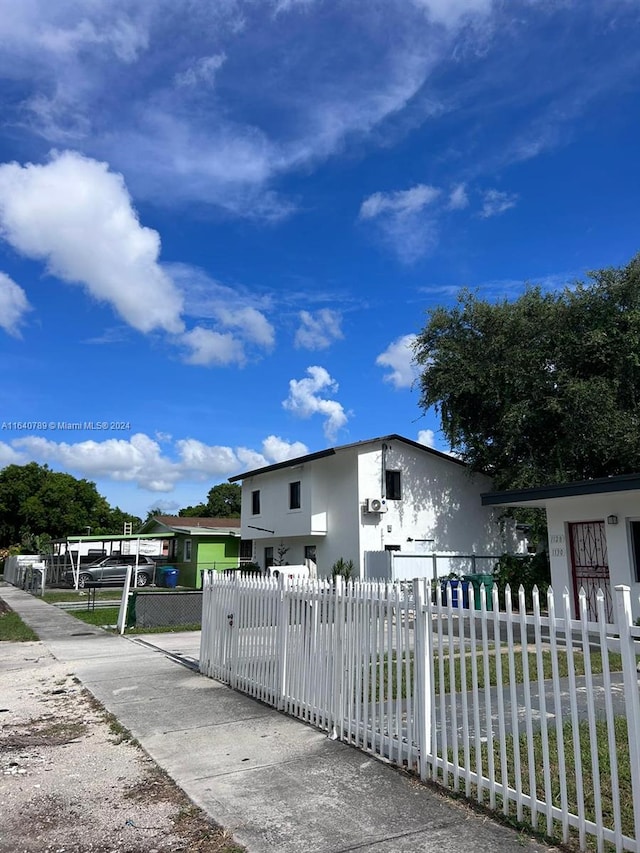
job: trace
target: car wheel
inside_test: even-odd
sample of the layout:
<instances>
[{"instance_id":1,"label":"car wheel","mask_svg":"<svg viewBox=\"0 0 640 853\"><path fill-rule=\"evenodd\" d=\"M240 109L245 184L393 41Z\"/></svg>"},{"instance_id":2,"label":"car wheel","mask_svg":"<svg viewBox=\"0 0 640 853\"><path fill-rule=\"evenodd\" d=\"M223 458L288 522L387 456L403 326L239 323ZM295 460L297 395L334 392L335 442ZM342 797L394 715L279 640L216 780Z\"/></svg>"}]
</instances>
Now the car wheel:
<instances>
[{"instance_id":1,"label":"car wheel","mask_svg":"<svg viewBox=\"0 0 640 853\"><path fill-rule=\"evenodd\" d=\"M93 579L89 574L84 573L79 575L78 584L78 588L84 589L87 583L91 583Z\"/></svg>"},{"instance_id":2,"label":"car wheel","mask_svg":"<svg viewBox=\"0 0 640 853\"><path fill-rule=\"evenodd\" d=\"M136 585L139 587L143 587L149 585L149 576L144 572L138 572Z\"/></svg>"}]
</instances>

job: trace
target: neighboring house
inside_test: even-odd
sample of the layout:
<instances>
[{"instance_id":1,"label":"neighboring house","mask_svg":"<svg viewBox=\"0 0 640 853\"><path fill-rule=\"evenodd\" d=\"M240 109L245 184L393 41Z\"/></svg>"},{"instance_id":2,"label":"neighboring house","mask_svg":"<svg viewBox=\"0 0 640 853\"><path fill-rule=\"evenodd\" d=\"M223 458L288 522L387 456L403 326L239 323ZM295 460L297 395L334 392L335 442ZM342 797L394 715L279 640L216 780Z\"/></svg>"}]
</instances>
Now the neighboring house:
<instances>
[{"instance_id":1,"label":"neighboring house","mask_svg":"<svg viewBox=\"0 0 640 853\"><path fill-rule=\"evenodd\" d=\"M306 564L320 576L327 576L337 559L353 560L358 576L364 576L365 553L389 550L423 554L496 555L515 549L515 540L505 541L495 513L481 506L480 495L491 487L491 479L481 475L472 475L467 466L457 459L395 434L332 448L230 477L231 482L242 481L242 536L254 539L254 559L265 569L274 564Z\"/></svg>"},{"instance_id":2,"label":"neighboring house","mask_svg":"<svg viewBox=\"0 0 640 853\"><path fill-rule=\"evenodd\" d=\"M202 572L207 569L215 569L220 570L237 567L242 554L240 531L240 519L226 518L194 518L171 516L154 516L142 525L139 533L150 533L169 537L168 563L179 569L179 585L197 588L202 587ZM251 544L242 543L246 547L251 548Z\"/></svg>"},{"instance_id":3,"label":"neighboring house","mask_svg":"<svg viewBox=\"0 0 640 853\"><path fill-rule=\"evenodd\" d=\"M597 591L600 587L604 593L608 621L613 621L614 610L613 591L616 585L624 584L631 587L634 619L640 615L640 474L629 474L558 485L490 493L482 495L482 504L487 507L545 507L547 518L552 587L558 596L565 588L570 590L575 616L580 587L586 589L590 618L597 619L596 600Z\"/></svg>"}]
</instances>

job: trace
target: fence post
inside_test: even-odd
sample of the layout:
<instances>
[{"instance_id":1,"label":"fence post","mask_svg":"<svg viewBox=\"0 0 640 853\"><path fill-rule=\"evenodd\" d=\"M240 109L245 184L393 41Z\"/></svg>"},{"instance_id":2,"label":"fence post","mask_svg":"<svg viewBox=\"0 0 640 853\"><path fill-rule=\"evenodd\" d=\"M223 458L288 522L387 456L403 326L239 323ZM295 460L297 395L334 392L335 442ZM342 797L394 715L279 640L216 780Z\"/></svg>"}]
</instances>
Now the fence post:
<instances>
[{"instance_id":1,"label":"fence post","mask_svg":"<svg viewBox=\"0 0 640 853\"><path fill-rule=\"evenodd\" d=\"M238 683L238 658L239 640L240 616L240 579L235 577L232 580L233 585L231 601L231 609L229 614L227 614L228 628L231 632L230 686L234 689L237 689Z\"/></svg>"},{"instance_id":2,"label":"fence post","mask_svg":"<svg viewBox=\"0 0 640 853\"><path fill-rule=\"evenodd\" d=\"M427 777L427 761L431 740L431 689L432 667L432 636L431 625L427 624L427 614L425 606L426 595L425 591L426 579L413 579L414 610L414 663L416 675L416 694L414 702L414 713L417 719L417 727L419 758L419 771L421 780L425 781Z\"/></svg>"},{"instance_id":3,"label":"fence post","mask_svg":"<svg viewBox=\"0 0 640 853\"><path fill-rule=\"evenodd\" d=\"M286 598L285 581L284 574L280 573L278 580L278 587L279 593L277 611L277 635L276 650L278 658L277 662L278 670L278 687L279 693L277 706L279 710L286 710L287 652L288 626L288 601Z\"/></svg>"},{"instance_id":4,"label":"fence post","mask_svg":"<svg viewBox=\"0 0 640 853\"><path fill-rule=\"evenodd\" d=\"M127 613L129 593L131 584L132 566L127 566L126 576L119 608L117 623L118 634L123 635L125 631L127 619Z\"/></svg>"},{"instance_id":5,"label":"fence post","mask_svg":"<svg viewBox=\"0 0 640 853\"><path fill-rule=\"evenodd\" d=\"M617 585L615 589L616 595L616 615L620 638L627 723L629 753L632 784L632 795L636 844L640 839L640 695L638 687L638 675L634 639L630 631L633 624L630 587L625 585Z\"/></svg>"},{"instance_id":6,"label":"fence post","mask_svg":"<svg viewBox=\"0 0 640 853\"><path fill-rule=\"evenodd\" d=\"M344 668L343 651L343 643L345 623L344 604L344 579L342 575L337 575L334 580L333 645L333 724L331 737L333 740L342 739L344 725L343 692L343 672Z\"/></svg>"}]
</instances>

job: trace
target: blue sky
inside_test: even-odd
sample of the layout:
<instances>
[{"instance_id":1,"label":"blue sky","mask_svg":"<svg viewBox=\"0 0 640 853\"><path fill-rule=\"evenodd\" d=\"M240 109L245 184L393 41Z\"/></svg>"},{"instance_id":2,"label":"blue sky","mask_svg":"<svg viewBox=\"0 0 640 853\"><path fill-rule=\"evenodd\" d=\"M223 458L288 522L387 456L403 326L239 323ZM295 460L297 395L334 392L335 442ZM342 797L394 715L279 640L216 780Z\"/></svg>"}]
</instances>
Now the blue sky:
<instances>
[{"instance_id":1,"label":"blue sky","mask_svg":"<svg viewBox=\"0 0 640 853\"><path fill-rule=\"evenodd\" d=\"M638 229L640 110L640 3L635 0L385 0L219 0L93 1L0 0L0 466L34 460L94 481L111 503L142 516L154 505L169 512L204 499L210 486L247 469L335 445L395 432L445 450L434 414L420 413L409 344L434 305L451 303L465 285L492 299L517 297L529 282L555 289L599 267L623 265L640 249ZM87 422L104 428L64 429L62 425Z\"/></svg>"}]
</instances>

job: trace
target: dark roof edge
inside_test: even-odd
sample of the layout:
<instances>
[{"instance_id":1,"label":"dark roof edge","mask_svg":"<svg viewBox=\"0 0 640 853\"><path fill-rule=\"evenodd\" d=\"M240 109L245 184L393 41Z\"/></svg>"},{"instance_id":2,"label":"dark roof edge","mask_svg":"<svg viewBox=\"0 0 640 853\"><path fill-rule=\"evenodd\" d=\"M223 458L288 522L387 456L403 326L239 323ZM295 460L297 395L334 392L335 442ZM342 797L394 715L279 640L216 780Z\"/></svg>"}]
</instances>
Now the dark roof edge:
<instances>
[{"instance_id":1,"label":"dark roof edge","mask_svg":"<svg viewBox=\"0 0 640 853\"><path fill-rule=\"evenodd\" d=\"M640 474L633 473L557 485L527 488L486 493L481 495L482 506L499 505L515 505L536 500L552 499L566 497L633 490L640 490Z\"/></svg>"},{"instance_id":2,"label":"dark roof edge","mask_svg":"<svg viewBox=\"0 0 640 853\"><path fill-rule=\"evenodd\" d=\"M335 452L382 441L399 441L464 467L468 467L467 463L453 456L397 434L392 434L334 447L313 453L242 473L229 478L229 482L235 482L257 475L300 465L304 463L337 454Z\"/></svg>"},{"instance_id":3,"label":"dark roof edge","mask_svg":"<svg viewBox=\"0 0 640 853\"><path fill-rule=\"evenodd\" d=\"M230 482L234 482L248 478L257 475L302 464L306 462L321 458L335 454L335 449L331 448L325 450L277 463L257 469L251 470L227 479Z\"/></svg>"}]
</instances>

